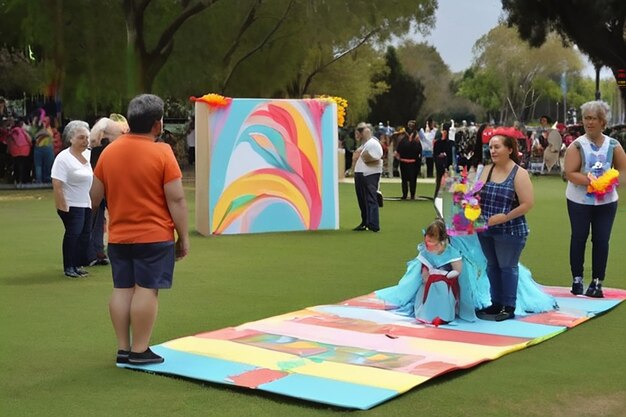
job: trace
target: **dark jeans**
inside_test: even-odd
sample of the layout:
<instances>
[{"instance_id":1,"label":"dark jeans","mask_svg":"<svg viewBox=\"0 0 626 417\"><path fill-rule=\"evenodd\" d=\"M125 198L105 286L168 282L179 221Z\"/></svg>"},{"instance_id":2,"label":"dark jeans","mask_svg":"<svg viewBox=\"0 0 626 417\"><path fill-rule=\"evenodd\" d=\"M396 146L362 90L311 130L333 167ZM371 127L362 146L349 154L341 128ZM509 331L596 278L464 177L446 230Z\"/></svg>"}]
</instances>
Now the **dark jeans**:
<instances>
[{"instance_id":1,"label":"dark jeans","mask_svg":"<svg viewBox=\"0 0 626 417\"><path fill-rule=\"evenodd\" d=\"M380 230L379 215L379 208L377 198L377 191L380 178L380 174L373 174L365 176L361 173L355 173L355 189L361 214L361 225L364 225L373 230Z\"/></svg>"},{"instance_id":2,"label":"dark jeans","mask_svg":"<svg viewBox=\"0 0 626 417\"><path fill-rule=\"evenodd\" d=\"M420 166L417 162L411 163L401 162L400 163L401 182L402 192L402 198L406 198L409 191L411 198L415 198L416 188L416 183L419 170Z\"/></svg>"},{"instance_id":3,"label":"dark jeans","mask_svg":"<svg viewBox=\"0 0 626 417\"><path fill-rule=\"evenodd\" d=\"M14 175L14 179L16 183L21 184L30 182L30 160L28 156L19 156L17 157L13 157Z\"/></svg>"},{"instance_id":4,"label":"dark jeans","mask_svg":"<svg viewBox=\"0 0 626 417\"><path fill-rule=\"evenodd\" d=\"M346 148L344 158L345 164L345 172L349 171L352 167L352 163L353 151L347 150Z\"/></svg>"},{"instance_id":5,"label":"dark jeans","mask_svg":"<svg viewBox=\"0 0 626 417\"><path fill-rule=\"evenodd\" d=\"M492 235L487 231L478 234L479 241L483 252L487 260L487 274L489 279L492 304L499 304L503 306L515 307L519 274L518 264L520 256L526 242L526 236L504 235Z\"/></svg>"},{"instance_id":6,"label":"dark jeans","mask_svg":"<svg viewBox=\"0 0 626 417\"><path fill-rule=\"evenodd\" d=\"M195 163L195 145L194 147L190 146L189 148L188 146L188 161L189 165L194 165Z\"/></svg>"},{"instance_id":7,"label":"dark jeans","mask_svg":"<svg viewBox=\"0 0 626 417\"><path fill-rule=\"evenodd\" d=\"M92 211L91 222L91 232L88 256L88 260L91 261L106 255L104 249L104 236L105 216L106 202L103 200L98 208Z\"/></svg>"},{"instance_id":8,"label":"dark jeans","mask_svg":"<svg viewBox=\"0 0 626 417\"><path fill-rule=\"evenodd\" d=\"M34 149L34 155L35 175L37 183L51 183L51 170L55 156L53 150L52 146L47 146L39 147L35 146Z\"/></svg>"},{"instance_id":9,"label":"dark jeans","mask_svg":"<svg viewBox=\"0 0 626 417\"><path fill-rule=\"evenodd\" d=\"M427 157L425 158L426 170L426 177L429 178L433 178L434 174L434 158L432 157Z\"/></svg>"},{"instance_id":10,"label":"dark jeans","mask_svg":"<svg viewBox=\"0 0 626 417\"><path fill-rule=\"evenodd\" d=\"M436 166L436 178L435 187L434 198L437 198L440 189L441 183L441 181L444 175L447 171L446 167L440 166Z\"/></svg>"},{"instance_id":11,"label":"dark jeans","mask_svg":"<svg viewBox=\"0 0 626 417\"><path fill-rule=\"evenodd\" d=\"M612 227L616 213L618 204L617 202L597 206L580 204L567 200L567 206L571 228L570 253L570 262L571 272L573 277L583 277L585 250L590 228L592 235L592 278L596 278L602 280L605 278L605 274L609 250L609 243Z\"/></svg>"},{"instance_id":12,"label":"dark jeans","mask_svg":"<svg viewBox=\"0 0 626 417\"><path fill-rule=\"evenodd\" d=\"M84 266L88 264L87 253L89 245L91 225L91 208L70 207L68 212L56 210L65 227L65 231L62 248L64 269L75 267Z\"/></svg>"}]
</instances>

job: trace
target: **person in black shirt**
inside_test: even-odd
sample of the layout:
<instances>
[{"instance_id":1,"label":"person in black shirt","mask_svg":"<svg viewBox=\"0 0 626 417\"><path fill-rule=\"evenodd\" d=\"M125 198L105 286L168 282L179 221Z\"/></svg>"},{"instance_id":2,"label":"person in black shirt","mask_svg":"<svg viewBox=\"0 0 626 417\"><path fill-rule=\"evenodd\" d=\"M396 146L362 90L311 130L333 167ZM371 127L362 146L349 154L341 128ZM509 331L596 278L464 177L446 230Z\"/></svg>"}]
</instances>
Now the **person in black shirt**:
<instances>
[{"instance_id":1,"label":"person in black shirt","mask_svg":"<svg viewBox=\"0 0 626 417\"><path fill-rule=\"evenodd\" d=\"M412 200L415 199L417 177L421 166L422 148L419 138L414 130L411 134L405 133L401 134L396 151L394 153L395 159L399 161L402 185L402 199L405 200L409 192Z\"/></svg>"},{"instance_id":2,"label":"person in black shirt","mask_svg":"<svg viewBox=\"0 0 626 417\"><path fill-rule=\"evenodd\" d=\"M445 123L442 127L442 134L441 138L435 141L433 148L433 152L435 160L436 176L436 180L434 198L436 198L438 194L441 185L441 181L445 172L449 169L453 162L452 157L452 142L448 139L449 131L451 126L450 123Z\"/></svg>"}]
</instances>

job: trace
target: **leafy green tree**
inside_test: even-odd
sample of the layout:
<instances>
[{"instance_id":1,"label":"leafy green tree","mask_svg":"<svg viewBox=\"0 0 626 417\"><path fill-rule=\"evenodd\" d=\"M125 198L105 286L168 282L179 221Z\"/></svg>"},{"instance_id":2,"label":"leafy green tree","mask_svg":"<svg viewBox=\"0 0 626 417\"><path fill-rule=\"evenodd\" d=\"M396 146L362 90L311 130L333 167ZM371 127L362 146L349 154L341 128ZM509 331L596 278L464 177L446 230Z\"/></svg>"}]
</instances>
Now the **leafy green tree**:
<instances>
[{"instance_id":1,"label":"leafy green tree","mask_svg":"<svg viewBox=\"0 0 626 417\"><path fill-rule=\"evenodd\" d=\"M496 102L499 102L499 122L509 124L514 120L526 121L542 92L536 88L536 81L543 77L557 77L563 72L579 72L583 66L580 57L572 48L565 48L555 35L551 36L541 48L532 48L520 39L516 30L499 25L477 41L474 47L475 59L473 64L474 70L460 86L460 92L467 97L477 100L490 112L494 112Z\"/></svg>"},{"instance_id":2,"label":"leafy green tree","mask_svg":"<svg viewBox=\"0 0 626 417\"><path fill-rule=\"evenodd\" d=\"M413 78L404 71L397 55L396 48L389 46L386 53L386 63L389 71L379 75L373 80L376 82L383 82L389 86L389 90L373 97L371 101L371 112L368 119L371 120L389 121L392 125L404 125L408 119L415 119L420 108L424 100L424 88L420 82Z\"/></svg>"},{"instance_id":3,"label":"leafy green tree","mask_svg":"<svg viewBox=\"0 0 626 417\"><path fill-rule=\"evenodd\" d=\"M39 91L43 89L45 80L42 66L31 62L28 55L18 50L10 50L5 47L0 47L0 95L8 97L21 97L24 91Z\"/></svg>"},{"instance_id":4,"label":"leafy green tree","mask_svg":"<svg viewBox=\"0 0 626 417\"><path fill-rule=\"evenodd\" d=\"M364 47L408 31L412 24L423 25L431 23L437 3L433 0L404 0L393 2L382 0L356 0L349 2L318 0L5 0L0 3L0 25L8 24L20 29L13 32L20 35L9 39L10 45L22 48L31 45L39 62L43 63L48 72L48 86L63 100L66 110L100 113L104 110L120 106L136 92L150 91L163 95L182 97L213 91L232 96L293 97L316 93L316 83L325 84L329 90L331 77L336 75L335 67L365 54L357 54Z\"/></svg>"},{"instance_id":5,"label":"leafy green tree","mask_svg":"<svg viewBox=\"0 0 626 417\"><path fill-rule=\"evenodd\" d=\"M617 70L626 69L626 3L622 0L598 0L594 1L580 0L570 0L566 2L558 0L502 0L503 9L508 13L507 23L518 28L521 37L533 46L540 46L546 41L550 32L555 31L565 40L575 44L582 52L586 54L595 65L609 67L617 78ZM626 103L626 89L621 89L622 100Z\"/></svg>"}]
</instances>

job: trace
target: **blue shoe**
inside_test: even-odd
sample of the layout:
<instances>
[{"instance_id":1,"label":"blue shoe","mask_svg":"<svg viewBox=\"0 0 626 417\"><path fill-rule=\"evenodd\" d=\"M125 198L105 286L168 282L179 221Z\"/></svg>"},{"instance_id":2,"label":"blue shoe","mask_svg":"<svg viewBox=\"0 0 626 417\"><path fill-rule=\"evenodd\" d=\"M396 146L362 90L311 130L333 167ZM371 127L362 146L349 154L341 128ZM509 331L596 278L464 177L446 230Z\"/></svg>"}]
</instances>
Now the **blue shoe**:
<instances>
[{"instance_id":1,"label":"blue shoe","mask_svg":"<svg viewBox=\"0 0 626 417\"><path fill-rule=\"evenodd\" d=\"M66 276L70 278L79 278L82 276L75 270L76 269L71 267L64 270L65 277Z\"/></svg>"}]
</instances>

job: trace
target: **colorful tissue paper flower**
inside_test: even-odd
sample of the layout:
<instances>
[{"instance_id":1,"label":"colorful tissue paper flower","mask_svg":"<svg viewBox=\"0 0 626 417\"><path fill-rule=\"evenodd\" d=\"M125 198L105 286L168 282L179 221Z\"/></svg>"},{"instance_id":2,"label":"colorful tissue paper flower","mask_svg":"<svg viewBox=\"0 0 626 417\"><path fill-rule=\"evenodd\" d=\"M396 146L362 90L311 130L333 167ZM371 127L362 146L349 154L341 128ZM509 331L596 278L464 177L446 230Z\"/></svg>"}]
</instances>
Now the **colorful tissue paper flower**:
<instances>
[{"instance_id":1,"label":"colorful tissue paper flower","mask_svg":"<svg viewBox=\"0 0 626 417\"><path fill-rule=\"evenodd\" d=\"M484 183L478 181L471 181L468 177L468 173L465 167L462 172L458 174L451 174L446 176L445 183L443 191L449 193L450 197L445 199L451 202L450 207L444 207L444 211L443 215L450 235L468 235L487 228L485 221L481 216L481 209L479 204L480 198L479 193ZM481 173L477 172L475 178L479 178Z\"/></svg>"},{"instance_id":2,"label":"colorful tissue paper flower","mask_svg":"<svg viewBox=\"0 0 626 417\"><path fill-rule=\"evenodd\" d=\"M229 106L232 101L232 98L213 93L209 93L199 98L193 96L189 97L192 102L202 102L206 104L211 108L215 109L216 108L223 108Z\"/></svg>"},{"instance_id":3,"label":"colorful tissue paper flower","mask_svg":"<svg viewBox=\"0 0 626 417\"><path fill-rule=\"evenodd\" d=\"M607 194L613 191L613 190L619 183L619 171L613 168L611 168L599 177L597 178L590 177L591 179L590 183L587 188L588 195L596 196L595 197L597 201L602 201Z\"/></svg>"},{"instance_id":4,"label":"colorful tissue paper flower","mask_svg":"<svg viewBox=\"0 0 626 417\"><path fill-rule=\"evenodd\" d=\"M322 95L317 98L328 102L332 102L336 103L337 107L337 123L339 127L343 127L345 122L346 110L348 106L348 103L346 99L336 96Z\"/></svg>"},{"instance_id":5,"label":"colorful tissue paper flower","mask_svg":"<svg viewBox=\"0 0 626 417\"><path fill-rule=\"evenodd\" d=\"M481 214L481 210L480 206L474 206L466 205L464 211L465 217L468 219L473 222L477 220Z\"/></svg>"}]
</instances>

